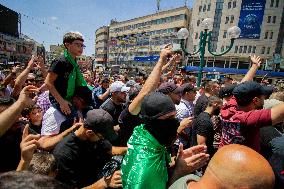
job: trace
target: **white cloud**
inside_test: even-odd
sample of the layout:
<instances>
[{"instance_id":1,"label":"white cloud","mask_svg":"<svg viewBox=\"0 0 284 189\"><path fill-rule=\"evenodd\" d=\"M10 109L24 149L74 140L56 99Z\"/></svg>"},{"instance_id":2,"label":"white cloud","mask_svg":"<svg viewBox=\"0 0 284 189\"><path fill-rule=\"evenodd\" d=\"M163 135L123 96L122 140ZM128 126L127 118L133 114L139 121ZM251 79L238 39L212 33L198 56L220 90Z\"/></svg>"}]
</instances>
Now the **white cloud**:
<instances>
[{"instance_id":1,"label":"white cloud","mask_svg":"<svg viewBox=\"0 0 284 189\"><path fill-rule=\"evenodd\" d=\"M51 20L58 20L58 17L54 16L50 17Z\"/></svg>"}]
</instances>

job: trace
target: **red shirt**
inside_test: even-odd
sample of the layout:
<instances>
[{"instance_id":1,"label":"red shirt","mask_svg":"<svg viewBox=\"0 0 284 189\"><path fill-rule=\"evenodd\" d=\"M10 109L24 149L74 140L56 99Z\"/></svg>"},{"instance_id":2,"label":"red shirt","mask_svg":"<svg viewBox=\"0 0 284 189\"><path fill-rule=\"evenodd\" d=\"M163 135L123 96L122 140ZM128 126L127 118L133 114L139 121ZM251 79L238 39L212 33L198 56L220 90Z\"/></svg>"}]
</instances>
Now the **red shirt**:
<instances>
[{"instance_id":1,"label":"red shirt","mask_svg":"<svg viewBox=\"0 0 284 189\"><path fill-rule=\"evenodd\" d=\"M271 114L271 110L269 109L255 110L247 112L242 111L238 110L238 106L235 97L232 97L228 103L223 106L221 110L222 124L222 135L220 147L225 145L234 143L241 144L245 145L259 152L260 150L260 133L259 128L261 127L268 126L272 125Z\"/></svg>"}]
</instances>

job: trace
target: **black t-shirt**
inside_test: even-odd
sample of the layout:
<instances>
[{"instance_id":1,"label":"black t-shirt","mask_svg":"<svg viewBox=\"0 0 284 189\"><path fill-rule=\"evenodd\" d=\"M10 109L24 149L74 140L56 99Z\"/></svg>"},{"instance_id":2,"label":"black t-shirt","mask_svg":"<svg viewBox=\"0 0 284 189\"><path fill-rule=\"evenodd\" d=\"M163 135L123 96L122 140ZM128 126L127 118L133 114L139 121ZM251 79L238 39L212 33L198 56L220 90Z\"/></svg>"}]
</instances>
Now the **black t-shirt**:
<instances>
[{"instance_id":1,"label":"black t-shirt","mask_svg":"<svg viewBox=\"0 0 284 189\"><path fill-rule=\"evenodd\" d=\"M206 112L203 112L199 114L199 115L196 119L194 123L194 127L196 131L196 134L199 135L206 137L206 142L207 150L211 158L214 155L215 151L213 146L214 136L213 121L212 123L210 115Z\"/></svg>"},{"instance_id":2,"label":"black t-shirt","mask_svg":"<svg viewBox=\"0 0 284 189\"><path fill-rule=\"evenodd\" d=\"M56 177L59 181L81 188L92 184L100 179L98 176L100 170L102 169L106 162L110 161L111 155L108 154L111 150L112 146L107 140L103 140L96 142L91 142L82 140L77 137L74 133L71 133L63 139L55 148L53 152L55 158L58 165L58 173Z\"/></svg>"},{"instance_id":3,"label":"black t-shirt","mask_svg":"<svg viewBox=\"0 0 284 189\"><path fill-rule=\"evenodd\" d=\"M195 105L194 108L194 117L198 117L198 115L202 112L204 112L207 106L208 102L208 97L206 95L202 94L197 100Z\"/></svg>"},{"instance_id":4,"label":"black t-shirt","mask_svg":"<svg viewBox=\"0 0 284 189\"><path fill-rule=\"evenodd\" d=\"M121 113L118 120L120 128L119 139L120 137L120 145L123 146L127 146L127 142L130 137L133 133L134 128L142 123L142 119L138 116L140 115L132 115L129 111L127 106Z\"/></svg>"},{"instance_id":5,"label":"black t-shirt","mask_svg":"<svg viewBox=\"0 0 284 189\"><path fill-rule=\"evenodd\" d=\"M112 98L108 98L100 107L100 109L102 109L108 112L112 117L114 122L114 126L118 124L118 119L123 109L123 104L117 105L110 99Z\"/></svg>"},{"instance_id":6,"label":"black t-shirt","mask_svg":"<svg viewBox=\"0 0 284 189\"><path fill-rule=\"evenodd\" d=\"M67 94L67 90L68 84L69 76L73 69L74 68L72 64L67 61L63 55L62 56L54 60L51 64L50 69L49 67L49 72L52 72L58 75L54 83L54 85L56 89L63 99L64 98L65 98ZM51 94L50 95L51 97Z\"/></svg>"},{"instance_id":7,"label":"black t-shirt","mask_svg":"<svg viewBox=\"0 0 284 189\"><path fill-rule=\"evenodd\" d=\"M1 152L0 159L0 173L9 171L16 170L16 169L21 158L21 154L20 145L22 137L22 128L19 126L15 126L15 123L4 135L0 137L0 148Z\"/></svg>"}]
</instances>

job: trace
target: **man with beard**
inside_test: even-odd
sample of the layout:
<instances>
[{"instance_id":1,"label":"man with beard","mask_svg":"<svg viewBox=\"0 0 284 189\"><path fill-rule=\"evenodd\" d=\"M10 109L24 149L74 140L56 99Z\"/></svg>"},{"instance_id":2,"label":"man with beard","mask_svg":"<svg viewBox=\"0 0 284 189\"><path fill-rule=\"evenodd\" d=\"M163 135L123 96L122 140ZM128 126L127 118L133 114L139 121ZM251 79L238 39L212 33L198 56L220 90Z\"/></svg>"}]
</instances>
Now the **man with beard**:
<instances>
[{"instance_id":1,"label":"man with beard","mask_svg":"<svg viewBox=\"0 0 284 189\"><path fill-rule=\"evenodd\" d=\"M179 126L179 122L176 117L176 111L175 106L170 97L159 92L152 92L143 99L141 106L141 116L145 124L141 124L134 129L133 133L128 142L128 151L122 163L122 178L123 188L133 188L164 189L175 179L190 173L203 166L207 163L209 156L206 152L206 146L202 145L197 146L184 150L181 144L172 175L169 174L167 169L171 161L170 156L167 151L167 148L171 146L175 139L177 134L177 129Z\"/></svg>"},{"instance_id":2,"label":"man with beard","mask_svg":"<svg viewBox=\"0 0 284 189\"><path fill-rule=\"evenodd\" d=\"M219 115L221 106L222 106L222 100L215 96L210 96L208 99L208 104L204 112L200 113L199 115L194 122L193 126L193 130L196 132L197 144L202 145L206 145L207 147L207 151L211 158L214 155L215 151L214 146L213 148L214 136L215 132L211 118L214 115Z\"/></svg>"},{"instance_id":3,"label":"man with beard","mask_svg":"<svg viewBox=\"0 0 284 189\"><path fill-rule=\"evenodd\" d=\"M123 109L123 103L127 102L126 101L127 92L128 92L130 88L128 87L126 87L126 85L120 81L115 81L117 82L112 83L110 87L110 89L111 97L106 100L100 107L100 109L102 109L108 112L112 117L114 121L114 126L117 125L118 125L118 120L119 116Z\"/></svg>"},{"instance_id":4,"label":"man with beard","mask_svg":"<svg viewBox=\"0 0 284 189\"><path fill-rule=\"evenodd\" d=\"M240 84L234 88L233 93L234 97L232 97L228 103L223 106L221 110L222 124L222 132L221 147L225 145L234 143L243 144L250 147L258 152L260 151L260 127L275 125L278 123L283 122L284 118L284 105L282 104L276 106L271 109L262 109L264 104L265 97L270 95L272 91L270 87L263 86L257 82L251 81L247 81Z\"/></svg>"}]
</instances>

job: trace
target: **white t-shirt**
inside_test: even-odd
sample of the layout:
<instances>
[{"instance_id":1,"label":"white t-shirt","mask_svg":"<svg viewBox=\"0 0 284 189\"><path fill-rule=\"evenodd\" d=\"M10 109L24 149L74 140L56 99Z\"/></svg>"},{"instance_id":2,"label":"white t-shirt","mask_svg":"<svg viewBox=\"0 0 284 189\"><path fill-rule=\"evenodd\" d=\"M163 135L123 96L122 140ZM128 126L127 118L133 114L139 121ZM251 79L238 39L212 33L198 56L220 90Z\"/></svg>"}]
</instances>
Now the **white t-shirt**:
<instances>
[{"instance_id":1,"label":"white t-shirt","mask_svg":"<svg viewBox=\"0 0 284 189\"><path fill-rule=\"evenodd\" d=\"M46 112L43 116L42 126L41 130L41 134L42 136L46 136L55 135L59 133L61 124L66 120L66 117L58 110L52 106L46 111Z\"/></svg>"}]
</instances>

